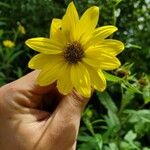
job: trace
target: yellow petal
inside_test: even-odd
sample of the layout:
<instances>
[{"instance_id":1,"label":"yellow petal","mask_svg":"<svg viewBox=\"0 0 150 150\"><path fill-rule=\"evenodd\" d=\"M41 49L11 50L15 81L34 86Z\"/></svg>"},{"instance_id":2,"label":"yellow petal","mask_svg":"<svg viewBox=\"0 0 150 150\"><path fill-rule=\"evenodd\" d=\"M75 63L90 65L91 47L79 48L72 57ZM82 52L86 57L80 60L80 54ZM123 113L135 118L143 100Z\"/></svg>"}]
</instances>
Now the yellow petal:
<instances>
[{"instance_id":1,"label":"yellow petal","mask_svg":"<svg viewBox=\"0 0 150 150\"><path fill-rule=\"evenodd\" d=\"M63 48L64 48L69 41L68 42L68 37L66 36L64 32L61 31L63 30L58 30L53 34L52 38L55 42L56 41L61 44Z\"/></svg>"},{"instance_id":2,"label":"yellow petal","mask_svg":"<svg viewBox=\"0 0 150 150\"><path fill-rule=\"evenodd\" d=\"M71 2L68 6L66 13L63 18L62 21L62 31L65 32L65 33L69 40L74 40L73 36L74 36L73 34L75 30L77 24L79 20L79 18L78 13L75 6L73 2Z\"/></svg>"},{"instance_id":3,"label":"yellow petal","mask_svg":"<svg viewBox=\"0 0 150 150\"><path fill-rule=\"evenodd\" d=\"M114 56L112 55L108 55L104 53L102 53L99 57L98 55L95 59L96 54L92 54L92 52L88 52L87 54L86 52L86 57L84 58L83 59L84 62L89 65L96 68L104 70L112 70L117 68L121 65L119 60Z\"/></svg>"},{"instance_id":4,"label":"yellow petal","mask_svg":"<svg viewBox=\"0 0 150 150\"><path fill-rule=\"evenodd\" d=\"M54 18L52 21L50 29L50 37L52 37L56 32L56 31L61 29L62 23L61 19Z\"/></svg>"},{"instance_id":5,"label":"yellow petal","mask_svg":"<svg viewBox=\"0 0 150 150\"><path fill-rule=\"evenodd\" d=\"M50 32L50 36L53 40L57 41L62 44L62 46L66 45L66 44L68 41L68 37L66 37L66 36L62 31L62 20L60 19L54 18L52 21Z\"/></svg>"},{"instance_id":6,"label":"yellow petal","mask_svg":"<svg viewBox=\"0 0 150 150\"><path fill-rule=\"evenodd\" d=\"M41 69L46 65L49 63L54 62L57 60L59 60L57 59L62 57L58 55L51 55L41 54L41 53L36 55L29 61L28 66L29 68L34 69Z\"/></svg>"},{"instance_id":7,"label":"yellow petal","mask_svg":"<svg viewBox=\"0 0 150 150\"><path fill-rule=\"evenodd\" d=\"M106 86L106 80L104 75L102 71L100 70L96 71L95 69L92 69L92 67L88 66L87 65L90 76L91 84L93 88L97 90L102 92L103 91L105 90Z\"/></svg>"},{"instance_id":8,"label":"yellow petal","mask_svg":"<svg viewBox=\"0 0 150 150\"><path fill-rule=\"evenodd\" d=\"M95 29L93 33L92 38L90 38L87 42L87 44L88 46L92 44L98 43L102 40L108 37L116 31L118 30L117 27L109 25L101 27Z\"/></svg>"},{"instance_id":9,"label":"yellow petal","mask_svg":"<svg viewBox=\"0 0 150 150\"><path fill-rule=\"evenodd\" d=\"M113 55L116 55L120 53L124 50L124 44L120 41L112 39L106 39L102 41L97 44L101 45L99 46L106 50L106 53L109 53Z\"/></svg>"},{"instance_id":10,"label":"yellow petal","mask_svg":"<svg viewBox=\"0 0 150 150\"><path fill-rule=\"evenodd\" d=\"M95 39L96 38L97 40L97 37L100 41L100 39L104 39L111 35L112 34L116 31L118 30L117 27L109 25L101 27L95 29L95 30L93 34L93 38Z\"/></svg>"},{"instance_id":11,"label":"yellow petal","mask_svg":"<svg viewBox=\"0 0 150 150\"><path fill-rule=\"evenodd\" d=\"M57 82L57 88L60 93L64 95L66 95L72 91L73 87L71 80L71 71L70 73L71 69L71 66L70 68L69 64L66 63L66 64L62 66L60 71L59 72L59 76Z\"/></svg>"},{"instance_id":12,"label":"yellow petal","mask_svg":"<svg viewBox=\"0 0 150 150\"><path fill-rule=\"evenodd\" d=\"M38 37L40 38L35 38L29 39L26 41L26 45L33 49L33 50L46 54L57 54L62 53L63 45L60 43L54 40L46 38Z\"/></svg>"},{"instance_id":13,"label":"yellow petal","mask_svg":"<svg viewBox=\"0 0 150 150\"><path fill-rule=\"evenodd\" d=\"M109 54L115 56L122 52L124 49L124 44L121 42L117 40L107 39L105 40L104 40L100 42L99 41L99 45L97 44L96 46L92 46L87 49L86 51L88 54L88 52L94 55L94 53L96 57L100 55L102 54L100 53L105 53L109 55Z\"/></svg>"},{"instance_id":14,"label":"yellow petal","mask_svg":"<svg viewBox=\"0 0 150 150\"><path fill-rule=\"evenodd\" d=\"M50 63L44 66L44 68L40 73L37 79L38 84L41 86L46 86L51 84L57 80L59 72L63 64L63 61L57 61Z\"/></svg>"},{"instance_id":15,"label":"yellow petal","mask_svg":"<svg viewBox=\"0 0 150 150\"><path fill-rule=\"evenodd\" d=\"M71 78L74 88L75 86L76 91L80 92L78 93L85 97L90 97L91 95L91 91L90 78L89 74L87 70L83 64L79 62L78 64L72 65L71 70Z\"/></svg>"},{"instance_id":16,"label":"yellow petal","mask_svg":"<svg viewBox=\"0 0 150 150\"><path fill-rule=\"evenodd\" d=\"M94 30L98 22L99 16L99 8L95 6L92 7L88 9L87 10L82 16L77 27L77 29L76 36L78 41L80 39L83 44L86 40L87 42L87 40Z\"/></svg>"}]
</instances>

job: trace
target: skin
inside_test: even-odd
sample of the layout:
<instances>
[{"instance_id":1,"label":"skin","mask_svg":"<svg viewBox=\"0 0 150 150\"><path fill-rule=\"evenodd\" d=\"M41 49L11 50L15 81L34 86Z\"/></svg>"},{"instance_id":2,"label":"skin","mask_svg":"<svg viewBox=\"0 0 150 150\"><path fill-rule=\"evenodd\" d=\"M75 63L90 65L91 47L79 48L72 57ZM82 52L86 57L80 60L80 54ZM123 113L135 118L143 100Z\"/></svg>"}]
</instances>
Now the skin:
<instances>
[{"instance_id":1,"label":"skin","mask_svg":"<svg viewBox=\"0 0 150 150\"><path fill-rule=\"evenodd\" d=\"M82 97L74 91L69 94L65 96L60 95L56 88L55 84L45 87L41 87L36 84L36 79L39 73L40 72L34 71L19 79L0 88L0 149L5 150L11 150L9 149L18 150L76 150L76 141L80 122L81 114L88 101L88 99Z\"/></svg>"}]
</instances>

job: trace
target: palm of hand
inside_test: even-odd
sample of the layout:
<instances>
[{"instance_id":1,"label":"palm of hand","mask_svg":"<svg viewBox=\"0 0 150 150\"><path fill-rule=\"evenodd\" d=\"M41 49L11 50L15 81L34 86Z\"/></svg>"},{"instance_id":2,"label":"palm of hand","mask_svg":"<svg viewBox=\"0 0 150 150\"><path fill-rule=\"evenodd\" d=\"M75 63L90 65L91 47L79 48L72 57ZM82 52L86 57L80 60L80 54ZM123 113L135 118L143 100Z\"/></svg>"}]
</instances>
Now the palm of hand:
<instances>
[{"instance_id":1,"label":"palm of hand","mask_svg":"<svg viewBox=\"0 0 150 150\"><path fill-rule=\"evenodd\" d=\"M35 80L38 74L39 73L33 72L26 76L14 82L4 86L0 90L0 147L4 150L8 150L12 149L17 150L61 150L75 150L76 141L79 125L81 113L86 103L81 97L74 92L67 96L61 96L57 91L54 84L48 87L42 88L35 85ZM48 112L44 110L49 109Z\"/></svg>"}]
</instances>

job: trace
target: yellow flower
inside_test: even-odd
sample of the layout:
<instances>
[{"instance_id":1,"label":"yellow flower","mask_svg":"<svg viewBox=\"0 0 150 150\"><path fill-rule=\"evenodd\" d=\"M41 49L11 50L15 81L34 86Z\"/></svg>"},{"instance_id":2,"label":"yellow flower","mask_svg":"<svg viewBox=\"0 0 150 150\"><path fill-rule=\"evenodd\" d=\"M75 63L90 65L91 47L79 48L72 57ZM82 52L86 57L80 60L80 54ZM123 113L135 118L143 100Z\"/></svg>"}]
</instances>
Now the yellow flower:
<instances>
[{"instance_id":1,"label":"yellow flower","mask_svg":"<svg viewBox=\"0 0 150 150\"><path fill-rule=\"evenodd\" d=\"M8 48L11 48L15 46L15 43L13 41L9 40L4 40L3 43L4 46Z\"/></svg>"},{"instance_id":2,"label":"yellow flower","mask_svg":"<svg viewBox=\"0 0 150 150\"><path fill-rule=\"evenodd\" d=\"M26 30L25 30L24 26L22 26L19 22L18 31L22 34L26 34Z\"/></svg>"},{"instance_id":3,"label":"yellow flower","mask_svg":"<svg viewBox=\"0 0 150 150\"><path fill-rule=\"evenodd\" d=\"M35 69L41 70L41 71L37 79L38 84L41 86L46 86L56 81L59 92L65 95L69 93L74 89L79 92L82 96L86 97L90 97L91 93L91 87L99 91L103 91L106 87L106 80L102 70L110 70L118 68L120 65L120 61L116 57L124 48L123 43L117 40L109 39L105 39L108 37L118 29L114 26L109 26L111 25L95 28L98 22L99 16L99 7L94 6L86 10L86 12L79 18L77 11L73 2L71 2L68 7L66 13L62 19L53 19L51 26L50 38L45 38L41 37L29 39L26 42L27 45L34 50L41 53L35 56L30 60L29 65L30 68Z\"/></svg>"}]
</instances>

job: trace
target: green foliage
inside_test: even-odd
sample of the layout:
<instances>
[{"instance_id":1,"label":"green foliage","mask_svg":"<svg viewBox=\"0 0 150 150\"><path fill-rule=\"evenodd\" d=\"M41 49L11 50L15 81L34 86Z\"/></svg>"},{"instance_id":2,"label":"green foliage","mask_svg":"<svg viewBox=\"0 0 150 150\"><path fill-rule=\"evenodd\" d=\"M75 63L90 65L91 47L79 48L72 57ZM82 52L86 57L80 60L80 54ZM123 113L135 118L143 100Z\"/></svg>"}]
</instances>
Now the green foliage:
<instances>
[{"instance_id":1,"label":"green foliage","mask_svg":"<svg viewBox=\"0 0 150 150\"><path fill-rule=\"evenodd\" d=\"M108 82L108 86L106 91L102 93L95 91L93 96L89 104L83 114L80 129L77 148L79 150L150 150L150 90L150 62L149 64L150 56L150 37L149 39L150 31L150 0L85 0L80 1L78 0L74 0L78 10L81 14L89 7L93 5L99 6L101 11L100 16L99 26L103 25L112 24L117 26L119 30L112 36L115 38L123 41L126 47L125 51L119 55L123 65L118 69L111 72L104 72ZM0 85L10 82L20 77L24 74L30 71L27 67L27 64L30 58L34 53L27 48L24 43L25 40L31 37L42 36L48 37L50 25L52 18L61 18L63 15L68 4L72 0L22 0L3 0L0 4ZM9 48L4 46L2 42L6 40L10 40L14 42L16 46ZM22 33L19 29L20 25L24 26L26 33Z\"/></svg>"}]
</instances>

